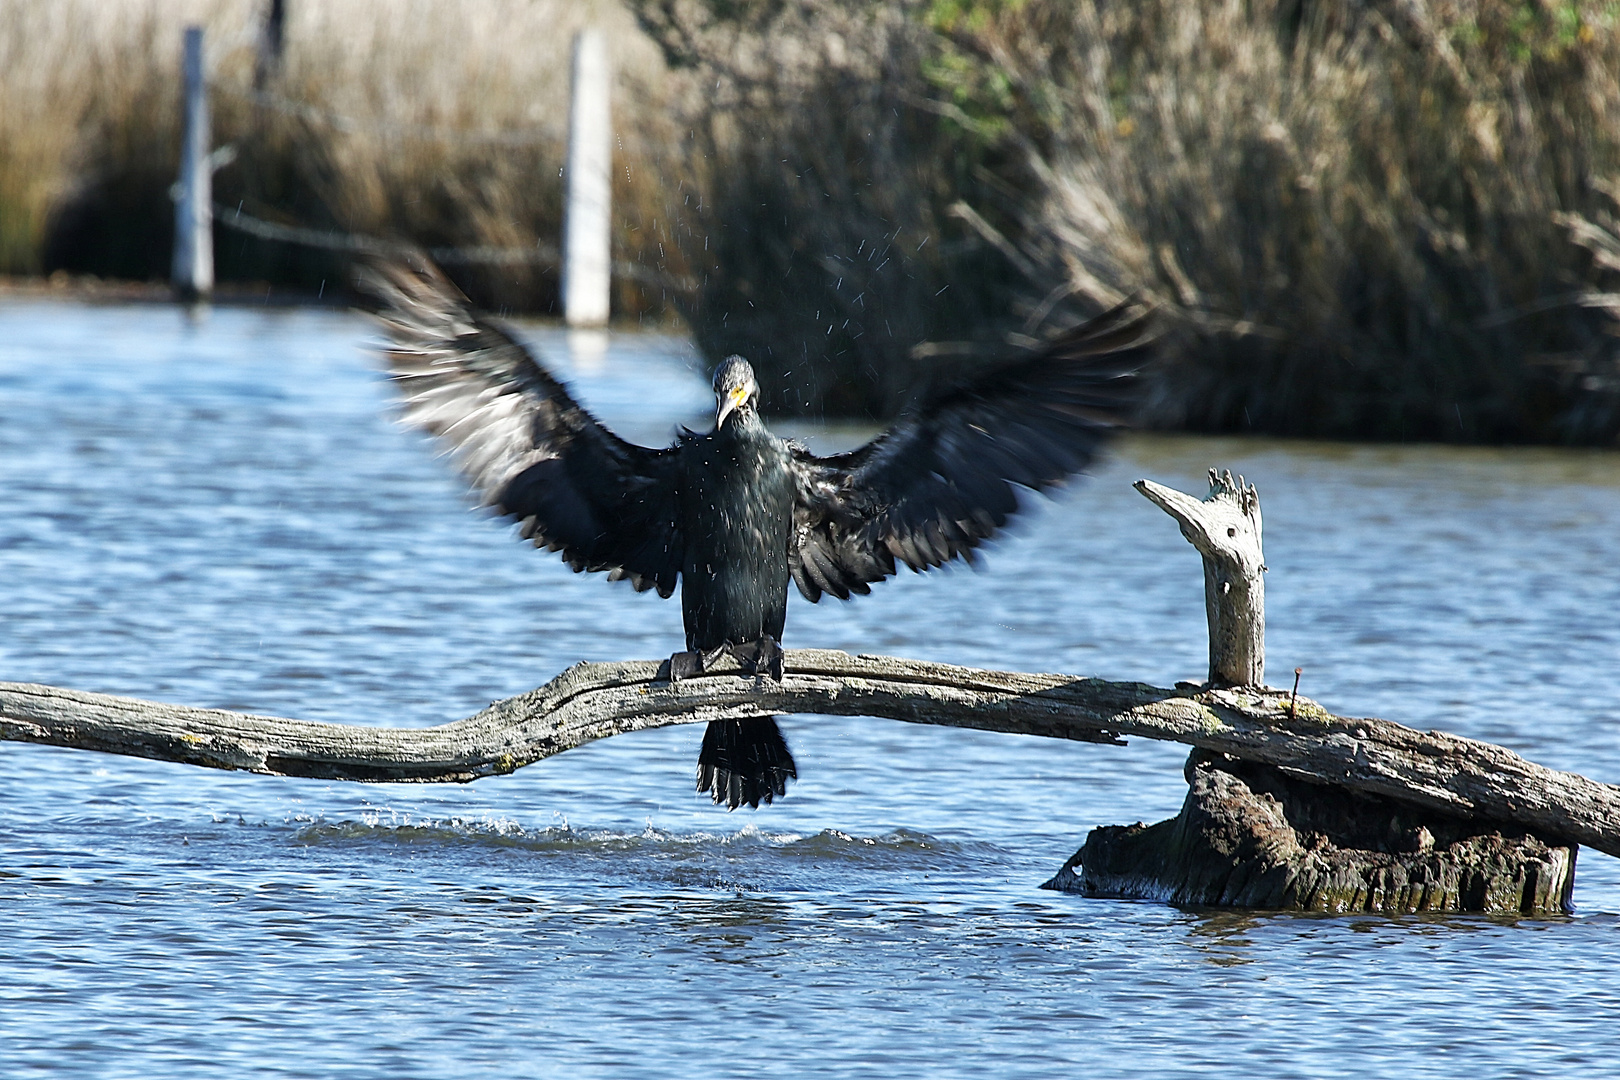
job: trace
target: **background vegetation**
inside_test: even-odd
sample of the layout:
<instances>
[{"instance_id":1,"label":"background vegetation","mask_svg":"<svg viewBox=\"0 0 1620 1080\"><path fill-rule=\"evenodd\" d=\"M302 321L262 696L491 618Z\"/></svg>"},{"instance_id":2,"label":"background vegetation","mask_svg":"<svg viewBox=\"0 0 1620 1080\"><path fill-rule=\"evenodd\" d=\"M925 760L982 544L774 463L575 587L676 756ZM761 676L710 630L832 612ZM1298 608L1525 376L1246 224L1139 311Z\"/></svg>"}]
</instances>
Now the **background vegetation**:
<instances>
[{"instance_id":1,"label":"background vegetation","mask_svg":"<svg viewBox=\"0 0 1620 1080\"><path fill-rule=\"evenodd\" d=\"M1613 178L1620 174L1620 5L1510 0L1466 2L1186 4L1149 0L1133 5L1043 2L1001 7L952 23L954 90L965 106L1023 133L1032 195L1019 210L1019 245L1040 287L1072 291L1095 305L1135 292L1163 307L1178 331L1179 365L1167 373L1153 417L1164 425L1316 435L1473 440L1613 440L1620 419L1611 284L1581 221L1613 223ZM985 72L1008 79L1004 91Z\"/></svg>"},{"instance_id":2,"label":"background vegetation","mask_svg":"<svg viewBox=\"0 0 1620 1080\"><path fill-rule=\"evenodd\" d=\"M592 0L351 0L322 4L290 0L281 66L259 75L266 0L4 0L0 13L0 273L33 274L61 271L160 281L168 275L179 136L178 90L181 30L193 21L205 26L215 144L238 152L215 176L215 200L277 223L456 247L554 248L560 234L562 165L565 154L570 41L575 28L592 22L608 30L623 99L648 103L649 122L624 126L616 160L619 258L644 258L641 218L663 191L640 177L645 137L671 139L656 107L658 56L620 5ZM268 281L314 293L347 280L344 257L321 249L263 241L216 224L216 258L220 280ZM555 307L557 278L554 265L458 266L457 277L488 306L542 312ZM661 308L659 294L627 281L616 299L628 313Z\"/></svg>"},{"instance_id":3,"label":"background vegetation","mask_svg":"<svg viewBox=\"0 0 1620 1080\"><path fill-rule=\"evenodd\" d=\"M283 68L255 84L262 0L10 0L0 13L0 271L161 278L167 273L180 25L196 18L209 27L217 139L239 153L215 178L218 200L269 220L451 246L536 247L558 238L569 35L586 20L608 27L617 61L616 258L654 272L622 280L615 301L621 314L681 313L707 355L742 352L756 362L776 410L882 416L896 410L919 385L1023 346L1129 296L1158 307L1169 333L1144 419L1161 427L1342 437L1613 443L1620 431L1620 7L1607 0L1140 1L1064 0L598 0L359 0L319 5L292 0ZM318 288L345 275L333 254L253 239L218 228L220 276ZM542 263L457 268L454 272L480 303L532 312L555 308L556 272Z\"/></svg>"},{"instance_id":4,"label":"background vegetation","mask_svg":"<svg viewBox=\"0 0 1620 1080\"><path fill-rule=\"evenodd\" d=\"M691 311L696 334L713 350L772 356L823 345L843 386L876 383L864 399L890 408L895 388L937 375L953 341L1019 343L1132 296L1161 309L1172 360L1157 372L1146 420L1170 428L1399 439L1613 442L1620 427L1614 202L1620 166L1620 4L1524 0L1422 0L1346 5L1305 0L1105 3L1100 0L936 0L869 11L867 4L642 0L637 9L675 68L726 89L725 107L695 117L711 167L703 235L724 237ZM784 401L819 400L796 352L780 374ZM908 238L890 263L863 257L859 239L884 245L896 229ZM771 315L737 318L766 291ZM909 341L892 345L880 331L900 323Z\"/></svg>"}]
</instances>

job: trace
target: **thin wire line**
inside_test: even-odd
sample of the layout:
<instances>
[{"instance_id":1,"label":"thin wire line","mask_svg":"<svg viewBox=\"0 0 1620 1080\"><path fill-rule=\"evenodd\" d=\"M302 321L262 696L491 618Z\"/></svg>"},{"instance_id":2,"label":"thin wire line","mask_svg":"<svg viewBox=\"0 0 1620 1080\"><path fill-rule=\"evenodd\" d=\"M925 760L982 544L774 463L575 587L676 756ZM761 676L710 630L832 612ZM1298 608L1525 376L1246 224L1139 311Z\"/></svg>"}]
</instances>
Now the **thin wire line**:
<instances>
[{"instance_id":1,"label":"thin wire line","mask_svg":"<svg viewBox=\"0 0 1620 1080\"><path fill-rule=\"evenodd\" d=\"M318 123L351 134L374 134L471 145L498 145L520 147L563 143L563 135L554 131L510 131L476 132L439 125L360 120L326 108L262 91L246 91L228 86L217 86L216 91L257 106Z\"/></svg>"},{"instance_id":2,"label":"thin wire line","mask_svg":"<svg viewBox=\"0 0 1620 1080\"><path fill-rule=\"evenodd\" d=\"M323 230L271 222L216 201L212 204L215 221L224 226L262 239L349 253L401 256L420 249L408 243L337 230ZM505 247L490 245L463 247L432 247L425 250L432 259L444 265L535 265L555 269L561 265L561 255L554 246L537 241L533 247ZM675 275L624 260L613 260L611 269L615 275L684 292L694 291L698 284L690 277Z\"/></svg>"}]
</instances>

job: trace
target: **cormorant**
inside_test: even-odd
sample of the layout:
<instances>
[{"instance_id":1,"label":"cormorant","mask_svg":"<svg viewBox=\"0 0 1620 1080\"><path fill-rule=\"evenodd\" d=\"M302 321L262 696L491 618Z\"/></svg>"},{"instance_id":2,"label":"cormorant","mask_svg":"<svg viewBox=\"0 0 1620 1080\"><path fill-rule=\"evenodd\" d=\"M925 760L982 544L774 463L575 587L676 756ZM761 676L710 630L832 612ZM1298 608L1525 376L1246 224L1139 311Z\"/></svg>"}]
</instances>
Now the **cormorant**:
<instances>
[{"instance_id":1,"label":"cormorant","mask_svg":"<svg viewBox=\"0 0 1620 1080\"><path fill-rule=\"evenodd\" d=\"M424 258L408 264L376 262L361 272L361 285L380 301L392 378L403 397L405 420L438 436L484 502L520 524L523 537L560 554L574 571L598 571L668 599L680 583L687 651L671 656L669 678L691 677L728 651L756 674L782 677L782 637L790 576L807 600L863 594L903 563L918 572L973 553L1019 507L1015 486L1043 491L1086 467L1129 409L1131 376L1144 361L1150 337L1124 305L971 382L933 392L882 435L853 452L821 457L769 433L758 412L759 391L752 369L742 357L727 357L714 372L715 430L705 435L683 429L671 447L653 450L624 441L596 421L516 339L472 311L466 298ZM733 809L782 796L797 767L773 717L709 723L698 759L697 788Z\"/></svg>"}]
</instances>

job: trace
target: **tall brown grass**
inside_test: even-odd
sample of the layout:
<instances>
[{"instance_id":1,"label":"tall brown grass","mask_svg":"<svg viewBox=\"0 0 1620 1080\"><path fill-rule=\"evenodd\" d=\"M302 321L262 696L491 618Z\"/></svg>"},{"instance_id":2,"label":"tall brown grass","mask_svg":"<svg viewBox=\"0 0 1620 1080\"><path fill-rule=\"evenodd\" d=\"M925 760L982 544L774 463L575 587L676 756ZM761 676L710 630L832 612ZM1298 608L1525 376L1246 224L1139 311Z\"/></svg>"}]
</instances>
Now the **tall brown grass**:
<instances>
[{"instance_id":1,"label":"tall brown grass","mask_svg":"<svg viewBox=\"0 0 1620 1080\"><path fill-rule=\"evenodd\" d=\"M167 273L170 186L178 157L178 70L181 28L192 21L206 27L215 145L233 145L238 157L216 174L215 197L250 214L287 224L408 239L428 246L556 247L559 231L572 31L588 22L605 28L616 63L618 258L642 259L640 219L657 198L658 184L643 167L657 116L659 57L620 6L605 0L349 0L342 4L290 3L282 65L258 94L253 81L265 5L261 0L57 0L0 5L0 95L0 271L23 274L59 267L127 277L161 278ZM216 226L220 275L300 282L314 290L319 279L344 280L341 256L262 241ZM549 306L556 290L555 268L519 264L455 271L484 303L532 310ZM620 292L620 310L656 305L631 282Z\"/></svg>"},{"instance_id":2,"label":"tall brown grass","mask_svg":"<svg viewBox=\"0 0 1620 1080\"><path fill-rule=\"evenodd\" d=\"M706 354L750 356L776 410L884 416L926 384L1134 295L1159 306L1171 334L1145 418L1156 426L1354 437L1612 442L1620 431L1620 222L1620 7L1606 0L1377 0L1352 7L1313 0L897 0L365 0L292 4L284 64L255 98L254 72L264 0L61 0L0 4L0 272L33 273L59 268L156 279L167 274L181 25L207 25L217 142L239 153L215 178L218 200L268 220L445 246L531 248L559 237L569 37L586 20L606 27L617 55L616 257L696 282L688 291L620 278L618 310L648 313L677 302ZM344 278L341 256L217 230L220 276L304 284ZM479 302L540 311L555 304L555 269L522 263L455 271Z\"/></svg>"},{"instance_id":3,"label":"tall brown grass","mask_svg":"<svg viewBox=\"0 0 1620 1080\"><path fill-rule=\"evenodd\" d=\"M1180 331L1180 361L1166 374L1152 419L1167 426L1309 435L1501 441L1535 440L1610 441L1620 429L1614 324L1588 301L1605 272L1570 235L1569 223L1604 211L1603 181L1620 171L1620 12L1616 4L1481 0L1345 6L1284 0L1245 4L1148 2L1127 6L1086 2L1031 2L954 40L1012 77L1020 97L1044 115L1025 151L1034 182L1023 213L1023 251L1049 285L1102 305L1130 292L1157 302Z\"/></svg>"}]
</instances>

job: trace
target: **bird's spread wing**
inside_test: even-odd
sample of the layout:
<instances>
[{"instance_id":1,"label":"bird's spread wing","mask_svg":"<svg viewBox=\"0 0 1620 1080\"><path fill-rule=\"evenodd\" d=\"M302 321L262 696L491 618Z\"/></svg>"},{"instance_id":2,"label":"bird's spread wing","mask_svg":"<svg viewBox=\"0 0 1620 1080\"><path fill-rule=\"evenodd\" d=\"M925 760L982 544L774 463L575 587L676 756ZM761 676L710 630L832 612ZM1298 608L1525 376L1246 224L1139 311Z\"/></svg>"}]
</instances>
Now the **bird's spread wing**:
<instances>
[{"instance_id":1,"label":"bird's spread wing","mask_svg":"<svg viewBox=\"0 0 1620 1080\"><path fill-rule=\"evenodd\" d=\"M942 392L905 416L883 435L851 453L821 458L795 448L794 546L789 561L799 590L814 603L826 592L843 599L896 572L897 559L918 572L966 556L1004 524L1019 506L1015 486L1042 491L1084 469L1131 410L1134 372L1146 361L1151 341L1146 316L1133 316L1123 305L1049 342L1034 355L994 371L972 383Z\"/></svg>"},{"instance_id":2,"label":"bird's spread wing","mask_svg":"<svg viewBox=\"0 0 1620 1080\"><path fill-rule=\"evenodd\" d=\"M390 340L386 353L392 378L403 398L404 418L444 441L457 467L488 505L522 523L523 536L560 554L575 571L608 571L611 579L629 579L638 592L652 587L667 598L677 586L681 555L675 506L673 451L642 448L622 440L597 422L527 350L501 329L473 314L465 297L424 258L409 263L376 262L363 267L358 283L381 303L379 319Z\"/></svg>"}]
</instances>

